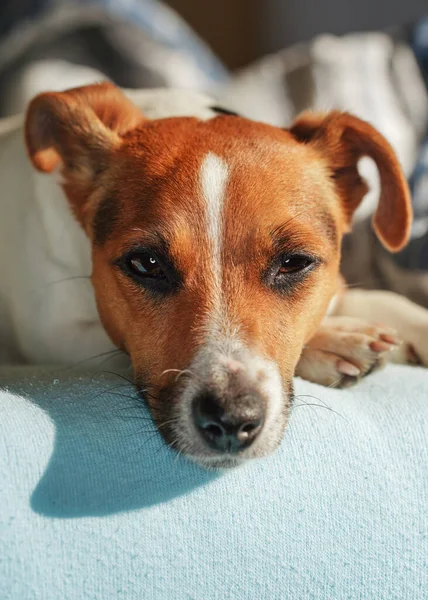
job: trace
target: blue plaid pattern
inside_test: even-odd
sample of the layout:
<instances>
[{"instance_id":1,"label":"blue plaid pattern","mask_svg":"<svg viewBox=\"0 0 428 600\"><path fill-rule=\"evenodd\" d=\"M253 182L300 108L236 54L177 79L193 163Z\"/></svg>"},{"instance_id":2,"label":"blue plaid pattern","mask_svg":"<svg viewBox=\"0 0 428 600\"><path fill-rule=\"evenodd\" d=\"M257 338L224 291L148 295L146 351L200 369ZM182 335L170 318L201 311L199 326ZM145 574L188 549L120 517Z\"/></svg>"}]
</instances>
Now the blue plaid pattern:
<instances>
[{"instance_id":1,"label":"blue plaid pattern","mask_svg":"<svg viewBox=\"0 0 428 600\"><path fill-rule=\"evenodd\" d=\"M221 63L214 55L208 47L178 15L165 5L157 0L90 0L95 5L99 5L111 14L136 24L153 39L172 49L191 55L193 60L197 63L202 72L215 83L224 82L228 77L227 72ZM90 3L86 0L74 0L86 6Z\"/></svg>"},{"instance_id":2,"label":"blue plaid pattern","mask_svg":"<svg viewBox=\"0 0 428 600\"><path fill-rule=\"evenodd\" d=\"M205 77L209 78L213 84L224 83L228 78L228 71L210 49L195 33L177 13L158 0L23 0L19 3L14 0L3 0L0 12L0 36L5 36L20 22L36 19L51 8L69 4L80 5L86 9L92 5L102 9L108 14L137 25L152 39L171 49L191 57Z\"/></svg>"},{"instance_id":3,"label":"blue plaid pattern","mask_svg":"<svg viewBox=\"0 0 428 600\"><path fill-rule=\"evenodd\" d=\"M422 146L417 164L409 180L410 188L412 193L414 214L415 218L412 230L411 241L404 251L395 256L397 263L406 268L416 270L428 270L428 131ZM419 22L413 30L411 44L421 70L426 86L428 91L428 16Z\"/></svg>"}]
</instances>

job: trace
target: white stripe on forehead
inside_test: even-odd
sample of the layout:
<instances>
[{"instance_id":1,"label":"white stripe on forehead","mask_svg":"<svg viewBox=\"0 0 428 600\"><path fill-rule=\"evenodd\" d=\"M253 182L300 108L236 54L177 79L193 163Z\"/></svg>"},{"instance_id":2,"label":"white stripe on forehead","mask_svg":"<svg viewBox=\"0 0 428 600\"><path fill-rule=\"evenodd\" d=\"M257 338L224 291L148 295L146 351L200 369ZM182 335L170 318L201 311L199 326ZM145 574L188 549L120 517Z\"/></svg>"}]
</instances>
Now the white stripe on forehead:
<instances>
[{"instance_id":1,"label":"white stripe on forehead","mask_svg":"<svg viewBox=\"0 0 428 600\"><path fill-rule=\"evenodd\" d=\"M207 224L207 233L213 249L213 264L214 274L219 284L221 279L221 261L222 225L223 207L228 175L228 167L225 161L218 156L210 152L205 157L202 162L200 169L200 180L204 199L206 204Z\"/></svg>"}]
</instances>

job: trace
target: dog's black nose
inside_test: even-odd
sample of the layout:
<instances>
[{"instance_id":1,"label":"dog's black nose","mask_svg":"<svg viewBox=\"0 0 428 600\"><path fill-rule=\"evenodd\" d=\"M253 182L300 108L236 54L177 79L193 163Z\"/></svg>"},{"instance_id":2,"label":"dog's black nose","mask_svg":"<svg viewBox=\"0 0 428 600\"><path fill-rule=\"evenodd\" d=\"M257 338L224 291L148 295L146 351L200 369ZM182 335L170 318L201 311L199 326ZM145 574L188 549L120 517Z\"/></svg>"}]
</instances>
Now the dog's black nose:
<instances>
[{"instance_id":1,"label":"dog's black nose","mask_svg":"<svg viewBox=\"0 0 428 600\"><path fill-rule=\"evenodd\" d=\"M211 448L220 452L226 452L235 453L251 445L259 434L263 426L265 407L262 398L251 397L250 401L235 401L232 406L227 407L220 397L210 392L206 392L196 397L193 403L193 415L195 424L204 440Z\"/></svg>"}]
</instances>

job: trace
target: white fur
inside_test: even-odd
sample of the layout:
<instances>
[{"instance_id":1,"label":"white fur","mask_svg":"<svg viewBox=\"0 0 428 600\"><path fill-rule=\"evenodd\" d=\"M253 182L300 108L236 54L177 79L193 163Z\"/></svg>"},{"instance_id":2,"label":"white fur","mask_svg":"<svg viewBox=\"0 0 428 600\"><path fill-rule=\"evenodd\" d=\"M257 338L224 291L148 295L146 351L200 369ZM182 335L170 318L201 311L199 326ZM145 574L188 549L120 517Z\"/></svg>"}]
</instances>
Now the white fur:
<instances>
[{"instance_id":1,"label":"white fur","mask_svg":"<svg viewBox=\"0 0 428 600\"><path fill-rule=\"evenodd\" d=\"M0 362L59 363L68 364L80 361L113 348L99 320L91 280L71 278L91 275L90 244L71 212L64 194L57 183L57 176L37 173L30 164L23 141L22 116L0 121L0 179L1 185L0 212ZM159 118L186 113L207 119L214 114L208 108L215 103L207 97L192 92L164 90L149 90L128 93L147 116Z\"/></svg>"},{"instance_id":2,"label":"white fur","mask_svg":"<svg viewBox=\"0 0 428 600\"><path fill-rule=\"evenodd\" d=\"M177 404L177 425L175 434L180 449L196 461L208 467L234 466L246 459L261 456L273 450L281 439L286 422L286 412L287 400L284 396L281 378L277 366L264 358L251 352L239 338L239 323L232 323L228 314L227 306L222 294L222 270L223 208L225 203L229 170L225 161L211 152L203 158L200 170L200 178L202 193L206 208L207 232L211 247L212 281L212 312L208 317L206 341L194 358L188 370L192 374L181 394L180 400ZM254 443L238 457L220 457L206 446L195 426L192 414L192 401L205 389L216 389L220 395L226 391L231 377L235 369L242 369L245 373L248 388L259 392L266 399L267 409L263 430Z\"/></svg>"},{"instance_id":3,"label":"white fur","mask_svg":"<svg viewBox=\"0 0 428 600\"><path fill-rule=\"evenodd\" d=\"M207 232L212 251L212 266L214 278L216 284L217 292L221 290L221 283L222 271L221 260L223 229L223 208L228 177L229 173L227 164L222 158L210 152L204 158L200 168L200 178L203 197L206 206Z\"/></svg>"},{"instance_id":4,"label":"white fur","mask_svg":"<svg viewBox=\"0 0 428 600\"><path fill-rule=\"evenodd\" d=\"M22 133L19 129L0 138L0 146L4 150L0 156L0 179L2 183L2 200L0 226L0 338L0 362L56 363L74 362L113 348L99 321L90 279L70 279L91 274L90 247L89 242L73 216L62 191L53 177L40 174L32 169L23 146Z\"/></svg>"},{"instance_id":5,"label":"white fur","mask_svg":"<svg viewBox=\"0 0 428 600\"><path fill-rule=\"evenodd\" d=\"M194 358L188 370L191 375L184 388L177 406L177 419L175 435L180 449L190 458L208 468L219 468L235 466L246 460L263 456L275 450L282 438L288 418L289 399L285 395L280 374L276 364L250 351L237 337L233 339L211 340L201 348ZM256 390L266 399L267 407L263 429L253 444L237 456L220 456L206 446L195 426L192 414L192 401L206 389L216 389L220 395L227 390L228 383L236 364L245 372L248 388Z\"/></svg>"},{"instance_id":6,"label":"white fur","mask_svg":"<svg viewBox=\"0 0 428 600\"><path fill-rule=\"evenodd\" d=\"M393 292L387 291L378 291L354 289L346 291L341 297L335 310L334 315L360 318L370 323L384 322L396 330L400 339L404 342L398 350L391 354L391 360L400 363L408 363L408 358L405 350L408 345L412 346L424 365L428 366L428 310L414 303L408 299Z\"/></svg>"},{"instance_id":7,"label":"white fur","mask_svg":"<svg viewBox=\"0 0 428 600\"><path fill-rule=\"evenodd\" d=\"M199 176L202 195L205 206L207 235L210 246L212 279L211 294L212 311L209 317L209 321L206 325L208 340L233 338L235 334L235 329L229 319L223 296L222 273L223 219L223 213L226 200L226 192L229 175L229 169L227 163L220 157L209 151L201 163Z\"/></svg>"}]
</instances>

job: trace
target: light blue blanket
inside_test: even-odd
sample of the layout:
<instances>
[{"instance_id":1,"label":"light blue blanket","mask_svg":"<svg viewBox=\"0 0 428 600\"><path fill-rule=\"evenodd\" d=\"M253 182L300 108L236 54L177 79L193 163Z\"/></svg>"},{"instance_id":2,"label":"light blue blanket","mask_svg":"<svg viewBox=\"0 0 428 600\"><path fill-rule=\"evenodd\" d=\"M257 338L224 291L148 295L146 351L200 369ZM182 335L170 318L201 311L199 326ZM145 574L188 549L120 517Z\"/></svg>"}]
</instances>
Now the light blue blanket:
<instances>
[{"instance_id":1,"label":"light blue blanket","mask_svg":"<svg viewBox=\"0 0 428 600\"><path fill-rule=\"evenodd\" d=\"M0 566L0 599L5 600L225 600L427 600L428 594L428 371L391 366L348 391L331 390L296 380L297 398L290 425L281 448L270 457L229 472L208 473L167 449L154 429L146 411L122 377L101 373L79 373L69 370L0 370Z\"/></svg>"}]
</instances>

